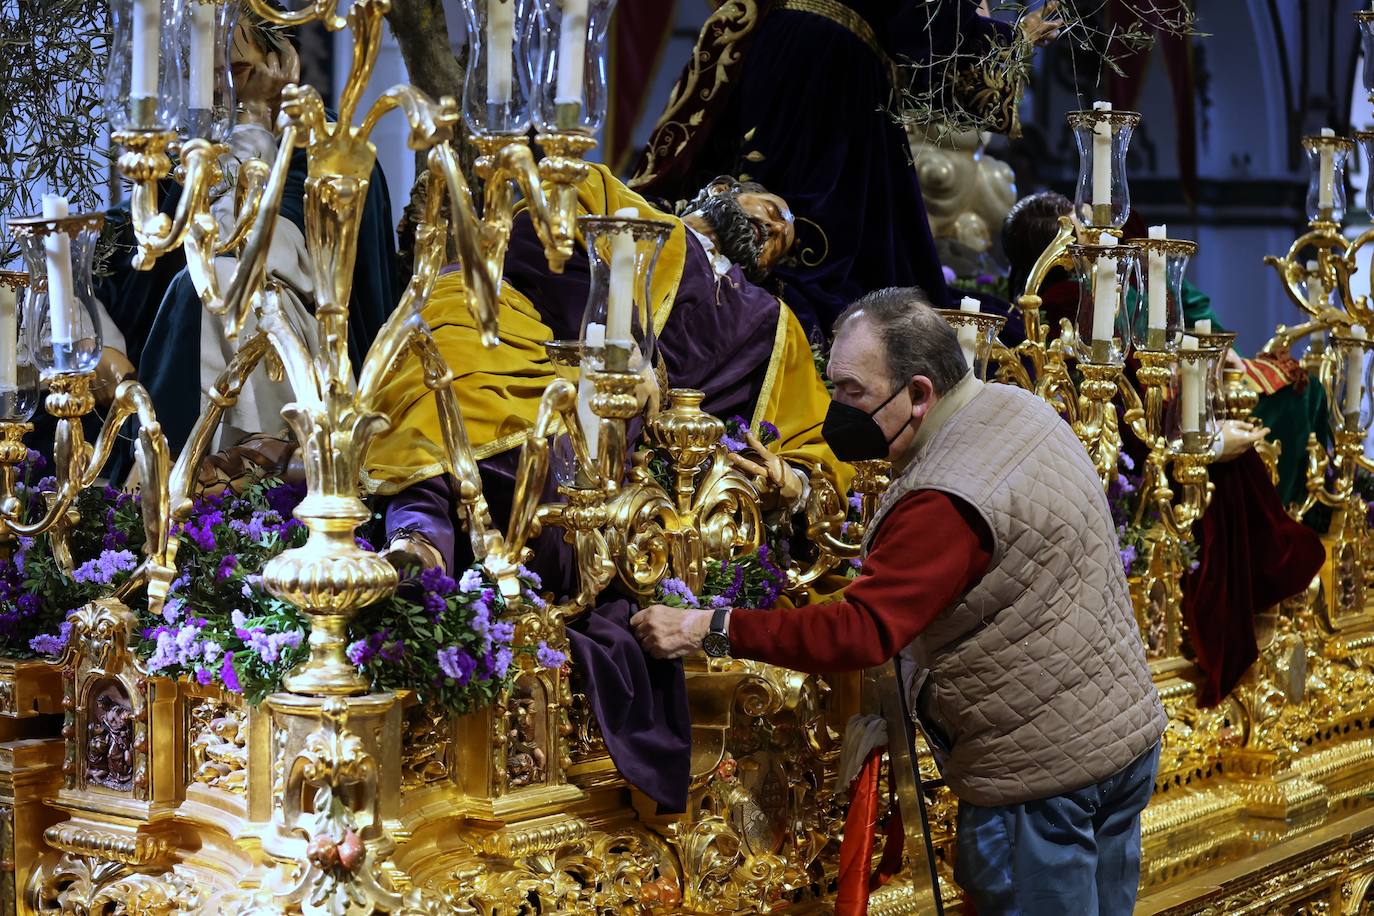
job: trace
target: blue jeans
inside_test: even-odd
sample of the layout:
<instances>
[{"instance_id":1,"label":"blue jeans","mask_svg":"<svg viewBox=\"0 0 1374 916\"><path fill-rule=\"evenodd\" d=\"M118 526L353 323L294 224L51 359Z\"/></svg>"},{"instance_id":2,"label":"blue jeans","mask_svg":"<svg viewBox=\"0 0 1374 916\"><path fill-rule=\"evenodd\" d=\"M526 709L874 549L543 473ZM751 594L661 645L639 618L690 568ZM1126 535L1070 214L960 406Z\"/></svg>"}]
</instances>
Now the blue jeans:
<instances>
[{"instance_id":1,"label":"blue jeans","mask_svg":"<svg viewBox=\"0 0 1374 916\"><path fill-rule=\"evenodd\" d=\"M1160 749L1158 744L1120 772L1097 784L1053 797L1010 806L985 807L959 802L954 879L970 897L979 916L1065 916L1069 915L1130 916L1138 890L1141 848L1140 815L1151 797Z\"/></svg>"}]
</instances>

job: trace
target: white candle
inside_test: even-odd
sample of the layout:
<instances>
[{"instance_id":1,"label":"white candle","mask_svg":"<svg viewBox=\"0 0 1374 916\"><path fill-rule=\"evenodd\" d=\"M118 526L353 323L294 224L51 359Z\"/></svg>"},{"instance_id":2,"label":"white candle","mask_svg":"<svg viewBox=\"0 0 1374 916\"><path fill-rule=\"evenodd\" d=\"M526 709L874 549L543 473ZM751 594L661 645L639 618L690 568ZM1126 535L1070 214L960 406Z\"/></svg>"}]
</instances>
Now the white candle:
<instances>
[{"instance_id":1,"label":"white candle","mask_svg":"<svg viewBox=\"0 0 1374 916\"><path fill-rule=\"evenodd\" d=\"M8 285L0 282L0 392L17 390L17 342L18 332L16 291Z\"/></svg>"},{"instance_id":2,"label":"white candle","mask_svg":"<svg viewBox=\"0 0 1374 916\"><path fill-rule=\"evenodd\" d=\"M1346 370L1346 384L1344 402L1344 413L1359 413L1362 390L1363 372L1363 349L1355 348L1350 353ZM1353 325L1350 330L1350 336L1362 340L1366 339L1366 332L1362 325Z\"/></svg>"},{"instance_id":3,"label":"white candle","mask_svg":"<svg viewBox=\"0 0 1374 916\"><path fill-rule=\"evenodd\" d=\"M1180 360L1180 426L1183 433L1196 433L1200 431L1201 400L1201 374L1197 370L1197 366L1190 360ZM1186 334L1182 341L1182 351L1198 351L1198 339Z\"/></svg>"},{"instance_id":4,"label":"white candle","mask_svg":"<svg viewBox=\"0 0 1374 916\"><path fill-rule=\"evenodd\" d=\"M1106 255L1098 256L1095 266L1092 340L1110 342L1113 338L1118 294L1117 259ZM1099 239L1099 246L1114 247L1117 241L1113 236L1103 233Z\"/></svg>"},{"instance_id":5,"label":"white candle","mask_svg":"<svg viewBox=\"0 0 1374 916\"><path fill-rule=\"evenodd\" d=\"M622 343L631 340L631 320L635 275L635 246L633 237L629 229L617 233L612 237L606 335L608 340ZM634 206L616 210L615 217L631 219L638 218L639 212Z\"/></svg>"},{"instance_id":6,"label":"white candle","mask_svg":"<svg viewBox=\"0 0 1374 916\"><path fill-rule=\"evenodd\" d=\"M1095 122L1093 130L1092 157L1093 172L1092 193L1092 203L1094 207L1105 206L1110 207L1112 200L1111 188L1112 184L1112 125L1106 120ZM1111 103L1103 101L1094 102L1093 110L1101 112L1111 112Z\"/></svg>"},{"instance_id":7,"label":"white candle","mask_svg":"<svg viewBox=\"0 0 1374 916\"><path fill-rule=\"evenodd\" d=\"M1148 330L1166 330L1167 322L1167 257L1163 251L1151 249L1148 258ZM1148 228L1148 237L1153 240L1167 240L1167 226L1161 225Z\"/></svg>"},{"instance_id":8,"label":"white candle","mask_svg":"<svg viewBox=\"0 0 1374 916\"><path fill-rule=\"evenodd\" d=\"M214 49L216 5L202 0L191 0L191 23L189 57L189 97L187 107L192 110L208 110L214 107L215 53Z\"/></svg>"},{"instance_id":9,"label":"white candle","mask_svg":"<svg viewBox=\"0 0 1374 916\"><path fill-rule=\"evenodd\" d=\"M130 97L135 98L155 98L158 94L160 47L160 0L134 0L132 21Z\"/></svg>"},{"instance_id":10,"label":"white candle","mask_svg":"<svg viewBox=\"0 0 1374 916\"><path fill-rule=\"evenodd\" d=\"M1319 209L1330 209L1333 205L1334 171L1333 152L1329 146L1323 145L1319 151L1319 172L1318 205ZM1334 130L1329 128L1323 128L1320 135L1324 138L1335 137Z\"/></svg>"},{"instance_id":11,"label":"white candle","mask_svg":"<svg viewBox=\"0 0 1374 916\"><path fill-rule=\"evenodd\" d=\"M1320 312L1324 310L1327 304L1328 296L1321 279L1318 262L1309 260L1306 264L1308 301L1310 306Z\"/></svg>"},{"instance_id":12,"label":"white candle","mask_svg":"<svg viewBox=\"0 0 1374 916\"><path fill-rule=\"evenodd\" d=\"M957 336L960 348L969 367L973 368L975 363L978 335L978 328L972 324L960 326L957 330ZM959 304L960 311L967 313L979 313L981 310L979 301L971 297L963 297Z\"/></svg>"},{"instance_id":13,"label":"white candle","mask_svg":"<svg viewBox=\"0 0 1374 916\"><path fill-rule=\"evenodd\" d=\"M72 275L69 235L62 231L53 231L45 237L46 266L52 341L56 352L59 345L70 345L75 337L72 318L74 305L73 298L74 285ZM45 219L60 219L68 216L68 201L61 195L45 194L42 200L42 211Z\"/></svg>"},{"instance_id":14,"label":"white candle","mask_svg":"<svg viewBox=\"0 0 1374 916\"><path fill-rule=\"evenodd\" d=\"M558 41L559 57L554 101L558 104L581 104L585 51L588 21L588 0L561 0L562 15Z\"/></svg>"},{"instance_id":15,"label":"white candle","mask_svg":"<svg viewBox=\"0 0 1374 916\"><path fill-rule=\"evenodd\" d=\"M1210 319L1204 319L1196 322L1193 327L1194 333L1197 335L1212 334L1212 323Z\"/></svg>"},{"instance_id":16,"label":"white candle","mask_svg":"<svg viewBox=\"0 0 1374 916\"><path fill-rule=\"evenodd\" d=\"M492 105L504 105L510 103L512 90L512 58L515 0L488 0L486 30L487 54L487 102Z\"/></svg>"},{"instance_id":17,"label":"white candle","mask_svg":"<svg viewBox=\"0 0 1374 916\"><path fill-rule=\"evenodd\" d=\"M606 336L605 327L598 323L588 323L584 342L585 348L580 366L578 393L577 414L586 439L590 457L595 460L599 453L599 431L600 418L591 410L591 402L595 392L590 376L595 367L589 361L590 352L604 347ZM598 354L599 359L604 367L604 355Z\"/></svg>"}]
</instances>

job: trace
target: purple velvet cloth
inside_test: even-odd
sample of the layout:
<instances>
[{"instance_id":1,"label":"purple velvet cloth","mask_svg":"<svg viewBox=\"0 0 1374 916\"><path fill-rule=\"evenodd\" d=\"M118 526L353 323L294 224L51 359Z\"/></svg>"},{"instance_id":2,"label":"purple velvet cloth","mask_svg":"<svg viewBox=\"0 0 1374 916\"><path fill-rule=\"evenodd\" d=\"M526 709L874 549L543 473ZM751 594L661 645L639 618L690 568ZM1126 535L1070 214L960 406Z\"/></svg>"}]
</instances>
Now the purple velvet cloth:
<instances>
[{"instance_id":1,"label":"purple velvet cloth","mask_svg":"<svg viewBox=\"0 0 1374 916\"><path fill-rule=\"evenodd\" d=\"M610 754L623 776L668 813L685 809L690 778L690 722L682 664L647 657L629 630L628 622L636 607L609 592L598 606L567 626L576 677L580 678ZM780 304L773 295L747 281L736 267L718 281L700 243L689 232L684 269L671 316L656 344L672 386L696 388L705 392L704 409L724 420L736 415L751 418L765 378L775 342ZM505 268L505 280L531 300L557 339L578 339L589 288L589 269L585 251L577 250L560 275L549 272L543 249L526 217L519 218L513 231ZM388 538L401 527L421 531L439 549L452 571L473 561L469 543L456 535L456 500L452 482L440 476L412 486L389 500L384 513ZM543 578L545 589L562 598L576 590L576 565L560 530L549 529L530 545L534 554L528 565ZM518 448L478 463L493 521L500 527L509 519ZM558 498L550 480L544 498ZM632 446L639 434L634 424L628 433Z\"/></svg>"}]
</instances>

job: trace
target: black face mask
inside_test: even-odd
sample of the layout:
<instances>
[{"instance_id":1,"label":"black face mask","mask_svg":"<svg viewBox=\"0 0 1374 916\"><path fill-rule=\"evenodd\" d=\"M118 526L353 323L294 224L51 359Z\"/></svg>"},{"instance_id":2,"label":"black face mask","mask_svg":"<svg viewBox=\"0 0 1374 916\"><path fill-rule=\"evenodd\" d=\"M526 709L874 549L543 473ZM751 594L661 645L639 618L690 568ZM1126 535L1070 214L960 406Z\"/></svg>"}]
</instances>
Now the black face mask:
<instances>
[{"instance_id":1,"label":"black face mask","mask_svg":"<svg viewBox=\"0 0 1374 916\"><path fill-rule=\"evenodd\" d=\"M859 408L833 401L829 406L822 428L822 436L837 458L847 462L887 459L890 444L910 425L910 418L890 437L886 436L874 417L902 392L906 390L906 386L901 386L872 412L865 412Z\"/></svg>"}]
</instances>

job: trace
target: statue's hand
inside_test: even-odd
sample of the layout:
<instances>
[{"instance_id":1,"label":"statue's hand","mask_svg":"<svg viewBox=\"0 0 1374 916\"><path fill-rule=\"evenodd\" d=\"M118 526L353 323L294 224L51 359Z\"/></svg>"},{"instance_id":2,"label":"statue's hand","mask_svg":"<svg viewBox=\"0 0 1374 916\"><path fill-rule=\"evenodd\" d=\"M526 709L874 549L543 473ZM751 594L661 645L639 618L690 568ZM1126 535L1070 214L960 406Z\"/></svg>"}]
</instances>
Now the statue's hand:
<instances>
[{"instance_id":1,"label":"statue's hand","mask_svg":"<svg viewBox=\"0 0 1374 916\"><path fill-rule=\"evenodd\" d=\"M1038 47L1044 47L1059 37L1064 21L1055 15L1058 10L1058 0L1047 0L1044 6L1038 10L1028 12L1020 19L1020 27L1027 41Z\"/></svg>"},{"instance_id":2,"label":"statue's hand","mask_svg":"<svg viewBox=\"0 0 1374 916\"><path fill-rule=\"evenodd\" d=\"M125 354L110 347L105 347L95 371L95 379L91 390L100 406L109 406L113 401L115 389L121 381L136 376L136 370Z\"/></svg>"},{"instance_id":3,"label":"statue's hand","mask_svg":"<svg viewBox=\"0 0 1374 916\"><path fill-rule=\"evenodd\" d=\"M439 550L418 532L401 531L396 534L382 553L383 557L402 573L438 568L442 569L445 564Z\"/></svg>"},{"instance_id":4,"label":"statue's hand","mask_svg":"<svg viewBox=\"0 0 1374 916\"><path fill-rule=\"evenodd\" d=\"M729 459L732 465L742 472L752 477L761 497L765 509L771 510L795 506L804 492L805 480L777 454L769 450L750 430L745 429L745 438L752 452L758 457L754 461L736 453L730 454Z\"/></svg>"},{"instance_id":5,"label":"statue's hand","mask_svg":"<svg viewBox=\"0 0 1374 916\"><path fill-rule=\"evenodd\" d=\"M1222 446L1216 461L1226 462L1234 459L1268 436L1270 431L1267 427L1257 426L1249 422L1240 420L1227 420L1222 423L1221 432Z\"/></svg>"}]
</instances>

